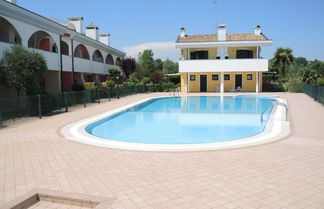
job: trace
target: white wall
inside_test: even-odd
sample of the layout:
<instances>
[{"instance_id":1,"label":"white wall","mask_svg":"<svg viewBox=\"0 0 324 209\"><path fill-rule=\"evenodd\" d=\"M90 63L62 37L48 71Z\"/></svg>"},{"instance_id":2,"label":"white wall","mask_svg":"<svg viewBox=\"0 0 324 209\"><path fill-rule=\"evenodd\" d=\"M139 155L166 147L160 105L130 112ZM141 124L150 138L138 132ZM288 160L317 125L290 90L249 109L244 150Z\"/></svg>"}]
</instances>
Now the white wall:
<instances>
[{"instance_id":1,"label":"white wall","mask_svg":"<svg viewBox=\"0 0 324 209\"><path fill-rule=\"evenodd\" d=\"M262 72L268 71L268 60L266 59L228 59L226 60L180 60L179 63L179 72L233 72L254 71L264 71Z\"/></svg>"}]
</instances>

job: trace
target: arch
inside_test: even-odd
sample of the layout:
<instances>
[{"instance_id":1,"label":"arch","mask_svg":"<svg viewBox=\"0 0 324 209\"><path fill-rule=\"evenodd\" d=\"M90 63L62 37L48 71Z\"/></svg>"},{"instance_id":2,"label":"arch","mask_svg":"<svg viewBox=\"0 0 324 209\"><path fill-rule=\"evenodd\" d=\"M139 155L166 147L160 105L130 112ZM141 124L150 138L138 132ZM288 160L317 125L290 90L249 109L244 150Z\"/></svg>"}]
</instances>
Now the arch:
<instances>
[{"instance_id":1,"label":"arch","mask_svg":"<svg viewBox=\"0 0 324 209\"><path fill-rule=\"evenodd\" d=\"M121 65L121 58L119 57L117 57L115 63L118 67L119 66Z\"/></svg>"},{"instance_id":2,"label":"arch","mask_svg":"<svg viewBox=\"0 0 324 209\"><path fill-rule=\"evenodd\" d=\"M57 50L57 46L54 40L47 32L43 31L38 31L31 35L31 36L28 41L28 47L31 48L40 49L46 51L53 52L57 53L58 49Z\"/></svg>"},{"instance_id":3,"label":"arch","mask_svg":"<svg viewBox=\"0 0 324 209\"><path fill-rule=\"evenodd\" d=\"M103 63L104 61L103 62L103 57L100 51L99 50L95 50L92 57L92 60L96 62L100 62Z\"/></svg>"},{"instance_id":4,"label":"arch","mask_svg":"<svg viewBox=\"0 0 324 209\"><path fill-rule=\"evenodd\" d=\"M61 51L63 55L67 55L68 57L69 53L69 48L68 44L64 41L61 41Z\"/></svg>"},{"instance_id":5,"label":"arch","mask_svg":"<svg viewBox=\"0 0 324 209\"><path fill-rule=\"evenodd\" d=\"M114 65L114 60L111 54L108 54L106 58L106 64Z\"/></svg>"},{"instance_id":6,"label":"arch","mask_svg":"<svg viewBox=\"0 0 324 209\"><path fill-rule=\"evenodd\" d=\"M74 57L76 57L86 59L90 59L89 53L87 49L83 44L80 44L75 48L74 53Z\"/></svg>"},{"instance_id":7,"label":"arch","mask_svg":"<svg viewBox=\"0 0 324 209\"><path fill-rule=\"evenodd\" d=\"M4 42L12 44L17 44L21 45L22 43L22 41L20 35L12 24L6 19L0 16L0 26L1 24L0 31L0 42Z\"/></svg>"}]
</instances>

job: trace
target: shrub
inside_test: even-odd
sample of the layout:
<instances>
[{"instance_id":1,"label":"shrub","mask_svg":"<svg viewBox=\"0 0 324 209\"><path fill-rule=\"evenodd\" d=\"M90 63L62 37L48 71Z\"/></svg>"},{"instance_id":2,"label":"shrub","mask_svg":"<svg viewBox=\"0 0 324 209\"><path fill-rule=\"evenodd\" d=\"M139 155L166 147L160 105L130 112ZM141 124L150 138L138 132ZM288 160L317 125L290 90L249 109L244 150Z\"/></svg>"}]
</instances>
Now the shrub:
<instances>
[{"instance_id":1,"label":"shrub","mask_svg":"<svg viewBox=\"0 0 324 209\"><path fill-rule=\"evenodd\" d=\"M290 79L282 85L284 86L284 87L286 91L293 92L303 92L303 83L301 78L292 78L294 79Z\"/></svg>"},{"instance_id":2,"label":"shrub","mask_svg":"<svg viewBox=\"0 0 324 209\"><path fill-rule=\"evenodd\" d=\"M96 84L93 82L85 82L84 85L85 89L88 90L92 90L97 88Z\"/></svg>"},{"instance_id":3,"label":"shrub","mask_svg":"<svg viewBox=\"0 0 324 209\"><path fill-rule=\"evenodd\" d=\"M107 88L108 87L110 88L115 87L116 83L114 80L110 79L106 81Z\"/></svg>"},{"instance_id":4,"label":"shrub","mask_svg":"<svg viewBox=\"0 0 324 209\"><path fill-rule=\"evenodd\" d=\"M164 75L164 74L159 71L155 70L157 71L153 71L150 75L150 78L153 83L156 84L161 83L163 79Z\"/></svg>"},{"instance_id":5,"label":"shrub","mask_svg":"<svg viewBox=\"0 0 324 209\"><path fill-rule=\"evenodd\" d=\"M165 82L167 83L162 83L161 86L161 90L164 91L168 91L175 88L175 85L171 82Z\"/></svg>"},{"instance_id":6,"label":"shrub","mask_svg":"<svg viewBox=\"0 0 324 209\"><path fill-rule=\"evenodd\" d=\"M145 84L145 85L150 83L151 82L150 78L146 77L144 77L141 82L141 83Z\"/></svg>"},{"instance_id":7,"label":"shrub","mask_svg":"<svg viewBox=\"0 0 324 209\"><path fill-rule=\"evenodd\" d=\"M121 75L121 70L118 68L112 68L108 70L108 71L110 75L115 81L116 82L118 77Z\"/></svg>"},{"instance_id":8,"label":"shrub","mask_svg":"<svg viewBox=\"0 0 324 209\"><path fill-rule=\"evenodd\" d=\"M75 91L81 91L85 90L85 87L83 83L74 83L72 86L72 90Z\"/></svg>"},{"instance_id":9,"label":"shrub","mask_svg":"<svg viewBox=\"0 0 324 209\"><path fill-rule=\"evenodd\" d=\"M324 78L318 78L317 83L319 86L324 86Z\"/></svg>"},{"instance_id":10,"label":"shrub","mask_svg":"<svg viewBox=\"0 0 324 209\"><path fill-rule=\"evenodd\" d=\"M180 82L180 75L176 75L178 76L170 76L169 78L170 82L174 83L175 84L179 84Z\"/></svg>"}]
</instances>

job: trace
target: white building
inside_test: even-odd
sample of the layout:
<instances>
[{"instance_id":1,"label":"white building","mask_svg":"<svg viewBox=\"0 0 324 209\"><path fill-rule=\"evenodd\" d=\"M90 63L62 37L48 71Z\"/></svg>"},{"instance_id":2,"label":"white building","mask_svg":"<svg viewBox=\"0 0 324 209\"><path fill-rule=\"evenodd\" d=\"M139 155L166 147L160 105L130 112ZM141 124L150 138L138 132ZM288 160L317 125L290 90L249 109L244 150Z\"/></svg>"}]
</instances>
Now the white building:
<instances>
[{"instance_id":1,"label":"white building","mask_svg":"<svg viewBox=\"0 0 324 209\"><path fill-rule=\"evenodd\" d=\"M93 24L87 25L85 31L83 31L83 17L69 17L67 22L45 17L18 6L14 0L0 0L0 59L5 49L9 48L14 44L18 44L28 48L32 48L42 53L46 58L48 69L42 82L43 88L48 92L71 91L73 83L89 81L105 81L109 68L116 67L121 60L125 57L125 53L110 46L109 38L110 34L100 34L97 26Z\"/></svg>"}]
</instances>

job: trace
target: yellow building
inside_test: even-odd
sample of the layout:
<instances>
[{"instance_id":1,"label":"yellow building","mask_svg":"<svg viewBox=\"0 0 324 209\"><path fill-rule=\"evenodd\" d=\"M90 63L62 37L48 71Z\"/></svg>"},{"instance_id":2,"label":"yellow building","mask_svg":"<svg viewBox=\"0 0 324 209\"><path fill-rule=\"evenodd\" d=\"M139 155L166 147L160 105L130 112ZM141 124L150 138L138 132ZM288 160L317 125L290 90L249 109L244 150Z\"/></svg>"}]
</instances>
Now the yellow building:
<instances>
[{"instance_id":1,"label":"yellow building","mask_svg":"<svg viewBox=\"0 0 324 209\"><path fill-rule=\"evenodd\" d=\"M227 34L225 24L220 24L216 34L196 35L186 35L184 28L181 28L180 33L175 45L180 49L181 55L179 63L179 71L181 75L181 91L186 93L195 92L227 92L239 90L246 92L257 92L262 91L262 73L268 71L268 60L260 58L261 46L272 46L272 41L262 34L260 26L256 26L254 33L236 34Z\"/></svg>"}]
</instances>

